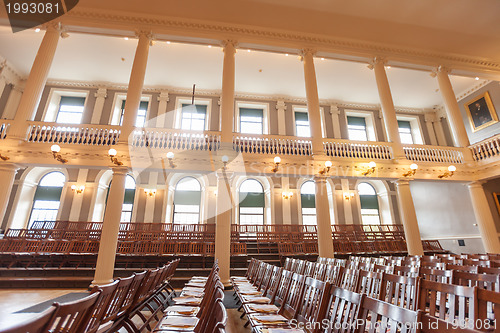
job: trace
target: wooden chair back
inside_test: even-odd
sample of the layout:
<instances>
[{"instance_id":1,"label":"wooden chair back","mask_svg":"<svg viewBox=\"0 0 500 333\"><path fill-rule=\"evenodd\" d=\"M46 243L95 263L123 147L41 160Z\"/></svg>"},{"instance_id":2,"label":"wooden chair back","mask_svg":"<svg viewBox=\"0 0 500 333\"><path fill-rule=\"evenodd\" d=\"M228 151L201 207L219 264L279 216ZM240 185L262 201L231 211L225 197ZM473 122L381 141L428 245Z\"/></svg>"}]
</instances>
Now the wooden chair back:
<instances>
[{"instance_id":1,"label":"wooden chair back","mask_svg":"<svg viewBox=\"0 0 500 333\"><path fill-rule=\"evenodd\" d=\"M453 280L453 272L452 270L448 270L434 269L425 267L420 269L420 273L419 274L421 278L426 280L438 282L451 284Z\"/></svg>"},{"instance_id":2,"label":"wooden chair back","mask_svg":"<svg viewBox=\"0 0 500 333\"><path fill-rule=\"evenodd\" d=\"M362 295L357 293L346 290L338 287L332 286L330 289L327 305L327 317L329 325L325 331L325 333L336 333L340 332L345 333L349 333L354 332L358 316Z\"/></svg>"},{"instance_id":3,"label":"wooden chair back","mask_svg":"<svg viewBox=\"0 0 500 333\"><path fill-rule=\"evenodd\" d=\"M394 270L394 268L393 266L377 264L374 264L373 269L374 272L378 272L385 273L393 274Z\"/></svg>"},{"instance_id":4,"label":"wooden chair back","mask_svg":"<svg viewBox=\"0 0 500 333\"><path fill-rule=\"evenodd\" d=\"M347 268L348 269L344 269L342 273L342 277L340 278L338 286L344 289L346 289L350 291L356 291L358 278L359 274L359 270Z\"/></svg>"},{"instance_id":5,"label":"wooden chair back","mask_svg":"<svg viewBox=\"0 0 500 333\"><path fill-rule=\"evenodd\" d=\"M91 294L98 292L100 292L100 296L94 307L93 311L89 313L90 317L88 324L85 330L86 333L93 333L97 332L106 313L113 299L115 291L120 281L116 280L110 284L99 286L94 286L92 290L91 289Z\"/></svg>"},{"instance_id":6,"label":"wooden chair back","mask_svg":"<svg viewBox=\"0 0 500 333\"><path fill-rule=\"evenodd\" d=\"M314 279L310 277L306 277L304 291L300 303L296 318L299 323L310 323L308 324L320 323L326 317L327 305L330 288L330 283ZM318 325L306 325L314 328L308 331L312 333L316 333L320 331L320 327L315 327Z\"/></svg>"},{"instance_id":7,"label":"wooden chair back","mask_svg":"<svg viewBox=\"0 0 500 333\"><path fill-rule=\"evenodd\" d=\"M328 264L326 269L325 276L325 280L336 286L340 284L340 281L343 275L343 271L346 269L343 267L332 264Z\"/></svg>"},{"instance_id":8,"label":"wooden chair back","mask_svg":"<svg viewBox=\"0 0 500 333\"><path fill-rule=\"evenodd\" d=\"M412 277L418 277L419 275L419 269L421 268L414 266L394 266L394 273L392 274L398 275Z\"/></svg>"},{"instance_id":9,"label":"wooden chair back","mask_svg":"<svg viewBox=\"0 0 500 333\"><path fill-rule=\"evenodd\" d=\"M92 313L95 304L100 296L100 292L99 291L76 301L59 304L57 302L52 305L56 307L56 310L46 327L51 332L78 333L84 332L84 330L90 319L89 313Z\"/></svg>"},{"instance_id":10,"label":"wooden chair back","mask_svg":"<svg viewBox=\"0 0 500 333\"><path fill-rule=\"evenodd\" d=\"M479 321L483 326L481 329L487 330L492 328L485 326L489 323L492 325L496 323L497 330L499 330L498 325L499 320L500 322L500 293L484 289L477 289L478 307L478 315Z\"/></svg>"},{"instance_id":11,"label":"wooden chair back","mask_svg":"<svg viewBox=\"0 0 500 333\"><path fill-rule=\"evenodd\" d=\"M388 332L394 333L398 332L403 333L415 333L419 332L419 312L407 309L391 304L363 295L358 318L360 324L356 329L356 333L365 333Z\"/></svg>"},{"instance_id":12,"label":"wooden chair back","mask_svg":"<svg viewBox=\"0 0 500 333\"><path fill-rule=\"evenodd\" d=\"M269 285L266 291L265 292L264 296L269 298L270 300L270 304L274 304L278 289L280 285L280 281L282 276L283 268L275 266L273 266L273 269L272 274L270 278Z\"/></svg>"},{"instance_id":13,"label":"wooden chair back","mask_svg":"<svg viewBox=\"0 0 500 333\"><path fill-rule=\"evenodd\" d=\"M305 277L304 275L293 273L288 290L287 296L280 308L279 313L289 319L294 318L298 310L302 300L302 294L304 289Z\"/></svg>"},{"instance_id":14,"label":"wooden chair back","mask_svg":"<svg viewBox=\"0 0 500 333\"><path fill-rule=\"evenodd\" d=\"M474 321L478 318L477 305L477 287L458 286L425 280L420 280L420 293L418 303L418 309L430 314L430 315L447 321L452 323L457 322Z\"/></svg>"},{"instance_id":15,"label":"wooden chair back","mask_svg":"<svg viewBox=\"0 0 500 333\"><path fill-rule=\"evenodd\" d=\"M359 273L356 290L356 292L362 294L366 294L371 297L378 299L380 296L381 286L384 273L380 272L374 272L361 270Z\"/></svg>"},{"instance_id":16,"label":"wooden chair back","mask_svg":"<svg viewBox=\"0 0 500 333\"><path fill-rule=\"evenodd\" d=\"M129 311L129 310L133 305L134 300L137 292L142 282L145 278L148 272L146 271L139 273L135 273L132 275L132 279L126 292L123 298L123 302L120 305L118 310L117 317L121 316L125 313ZM120 287L118 285L117 289Z\"/></svg>"},{"instance_id":17,"label":"wooden chair back","mask_svg":"<svg viewBox=\"0 0 500 333\"><path fill-rule=\"evenodd\" d=\"M288 295L288 291L290 287L292 277L294 273L290 271L286 270L283 270L281 274L280 280L277 289L276 295L274 300L277 305L280 306L284 303Z\"/></svg>"},{"instance_id":18,"label":"wooden chair back","mask_svg":"<svg viewBox=\"0 0 500 333\"><path fill-rule=\"evenodd\" d=\"M326 264L322 263L316 263L314 272L313 273L312 277L319 280L326 281L326 271L328 266Z\"/></svg>"},{"instance_id":19,"label":"wooden chair back","mask_svg":"<svg viewBox=\"0 0 500 333\"><path fill-rule=\"evenodd\" d=\"M447 270L451 270L467 272L474 273L478 273L478 266L462 265L450 264L446 264L446 268Z\"/></svg>"},{"instance_id":20,"label":"wooden chair back","mask_svg":"<svg viewBox=\"0 0 500 333\"><path fill-rule=\"evenodd\" d=\"M20 322L10 326L0 328L0 333L41 333L47 331L47 327L57 308L54 306L50 307L33 318L29 320Z\"/></svg>"},{"instance_id":21,"label":"wooden chair back","mask_svg":"<svg viewBox=\"0 0 500 333\"><path fill-rule=\"evenodd\" d=\"M207 324L204 331L208 333L217 333L222 332L225 330L228 318L226 310L223 304L222 300L217 300L214 305L213 310L210 316L210 319Z\"/></svg>"},{"instance_id":22,"label":"wooden chair back","mask_svg":"<svg viewBox=\"0 0 500 333\"><path fill-rule=\"evenodd\" d=\"M419 278L389 274L384 274L383 276L380 295L381 300L394 305L407 309L416 310L417 306L418 286Z\"/></svg>"},{"instance_id":23,"label":"wooden chair back","mask_svg":"<svg viewBox=\"0 0 500 333\"><path fill-rule=\"evenodd\" d=\"M105 312L101 321L101 324L103 324L110 321L115 320L121 308L121 306L127 296L130 286L133 281L135 276L133 275L126 278L117 278L118 283L113 294L112 299Z\"/></svg>"},{"instance_id":24,"label":"wooden chair back","mask_svg":"<svg viewBox=\"0 0 500 333\"><path fill-rule=\"evenodd\" d=\"M475 286L479 289L484 289L492 291L500 292L500 276L492 274L480 274L464 272L460 271L456 271L453 275L453 284L457 285L468 286Z\"/></svg>"}]
</instances>

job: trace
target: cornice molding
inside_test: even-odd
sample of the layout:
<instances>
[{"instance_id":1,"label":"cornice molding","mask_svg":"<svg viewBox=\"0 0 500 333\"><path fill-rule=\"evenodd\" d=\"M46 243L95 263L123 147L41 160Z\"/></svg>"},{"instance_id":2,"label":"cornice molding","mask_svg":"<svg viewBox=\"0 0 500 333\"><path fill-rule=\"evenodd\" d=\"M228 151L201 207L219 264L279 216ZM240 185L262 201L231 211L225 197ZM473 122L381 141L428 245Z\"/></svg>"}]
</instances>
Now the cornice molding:
<instances>
[{"instance_id":1,"label":"cornice molding","mask_svg":"<svg viewBox=\"0 0 500 333\"><path fill-rule=\"evenodd\" d=\"M467 90L462 92L462 93L456 95L456 100L459 101L468 96L472 94L488 84L492 82L493 81L487 80L483 80L478 83L478 84Z\"/></svg>"},{"instance_id":2,"label":"cornice molding","mask_svg":"<svg viewBox=\"0 0 500 333\"><path fill-rule=\"evenodd\" d=\"M153 30L157 33L166 32L175 33L176 29L184 35L194 34L207 37L207 33L222 34L244 43L244 39L236 36L248 37L245 39L263 39L269 42L279 40L292 45L300 45L300 48L314 48L320 51L327 51L334 50L340 53L349 53L372 58L376 55L380 57L384 57L404 60L409 63L412 58L418 63L423 63L433 66L443 66L451 68L500 72L500 62L493 61L478 57L470 57L451 54L443 54L420 49L406 48L364 41L345 39L336 39L322 35L294 32L241 25L215 23L208 21L148 15L131 15L125 12L84 9L75 8L64 16L61 20L68 25L76 24L84 26L90 22L99 23L103 26L115 28L119 25L130 27L134 26Z\"/></svg>"},{"instance_id":3,"label":"cornice molding","mask_svg":"<svg viewBox=\"0 0 500 333\"><path fill-rule=\"evenodd\" d=\"M11 65L9 61L2 56L0 54L0 76L2 76L6 80L8 84L12 84L17 85L23 80L23 78L15 68Z\"/></svg>"}]
</instances>

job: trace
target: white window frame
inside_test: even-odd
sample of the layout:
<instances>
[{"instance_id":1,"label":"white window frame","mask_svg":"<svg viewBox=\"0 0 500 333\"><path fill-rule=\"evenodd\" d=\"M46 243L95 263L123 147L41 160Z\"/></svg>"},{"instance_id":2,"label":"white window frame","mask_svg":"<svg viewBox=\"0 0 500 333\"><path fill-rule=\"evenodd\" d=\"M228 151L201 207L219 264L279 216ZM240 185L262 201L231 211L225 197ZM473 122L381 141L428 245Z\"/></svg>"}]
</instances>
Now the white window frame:
<instances>
[{"instance_id":1,"label":"white window frame","mask_svg":"<svg viewBox=\"0 0 500 333\"><path fill-rule=\"evenodd\" d=\"M374 112L370 111L349 110L345 110L345 122L347 126L347 133L348 131L348 125L347 118L348 116L364 118L365 119L367 136L367 140L370 141L378 141L376 128L375 127Z\"/></svg>"},{"instance_id":2,"label":"white window frame","mask_svg":"<svg viewBox=\"0 0 500 333\"><path fill-rule=\"evenodd\" d=\"M297 136L296 130L295 113L296 112L303 112L308 114L309 127L310 129L310 118L307 106L293 105L292 108L293 131L293 136ZM324 108L320 106L321 127L322 133L322 137L325 138L327 137L326 132L326 127L324 123L325 122L324 115Z\"/></svg>"},{"instance_id":3,"label":"white window frame","mask_svg":"<svg viewBox=\"0 0 500 333\"><path fill-rule=\"evenodd\" d=\"M234 122L234 127L237 133L241 132L240 119L240 108L244 108L263 109L263 130L262 135L268 135L270 131L269 130L269 103L256 102L242 101L236 101L236 110L234 118L235 124ZM242 133L244 135L252 136L257 134Z\"/></svg>"},{"instance_id":4,"label":"white window frame","mask_svg":"<svg viewBox=\"0 0 500 333\"><path fill-rule=\"evenodd\" d=\"M112 113L111 111L109 122L107 122L111 125L120 126L121 110L121 106L124 100L126 100L127 94L125 93L116 93L114 97L113 106ZM150 114L151 106L152 95L142 95L140 101L143 102L148 102L148 107L146 112L145 125L144 127L149 127L148 124ZM134 124L135 126L135 121Z\"/></svg>"},{"instance_id":5,"label":"white window frame","mask_svg":"<svg viewBox=\"0 0 500 333\"><path fill-rule=\"evenodd\" d=\"M396 116L397 120L405 121L409 121L410 123L411 133L413 138L414 144L418 144L422 145L424 144L423 137L422 129L419 116L405 115L397 114ZM398 127L398 131L399 133L399 129Z\"/></svg>"},{"instance_id":6,"label":"white window frame","mask_svg":"<svg viewBox=\"0 0 500 333\"><path fill-rule=\"evenodd\" d=\"M47 102L45 106L44 111L41 118L43 122L55 122L57 118L58 113L60 106L61 97L81 97L85 98L84 109L82 116L82 120L84 115L84 114L87 109L88 97L91 91L87 90L75 90L71 89L51 88L49 94ZM66 125L61 123L61 127L62 126ZM77 125L75 124L67 124L70 125Z\"/></svg>"},{"instance_id":7,"label":"white window frame","mask_svg":"<svg viewBox=\"0 0 500 333\"><path fill-rule=\"evenodd\" d=\"M174 124L174 129L181 129L182 115L182 104L192 104L192 98L184 96L178 96L175 101ZM195 98L194 105L201 105L206 106L205 126L204 129L205 131L209 130L210 118L211 120L212 99Z\"/></svg>"}]
</instances>

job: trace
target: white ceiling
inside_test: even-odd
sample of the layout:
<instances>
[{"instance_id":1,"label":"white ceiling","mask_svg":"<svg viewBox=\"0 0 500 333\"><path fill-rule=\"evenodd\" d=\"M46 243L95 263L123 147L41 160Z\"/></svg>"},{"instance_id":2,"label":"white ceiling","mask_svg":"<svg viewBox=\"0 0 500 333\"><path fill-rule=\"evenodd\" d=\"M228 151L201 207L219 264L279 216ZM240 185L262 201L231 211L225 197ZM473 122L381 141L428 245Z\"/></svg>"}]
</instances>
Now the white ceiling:
<instances>
[{"instance_id":1,"label":"white ceiling","mask_svg":"<svg viewBox=\"0 0 500 333\"><path fill-rule=\"evenodd\" d=\"M127 84L137 43L135 39L124 40L123 38L71 33L69 38L60 39L54 61L49 74L49 80L77 81L82 82L107 82L117 84ZM190 44L170 43L163 42L157 42L151 47L145 81L147 87L172 87L190 89L194 83L201 90L221 90L223 52L219 46L210 47ZM235 86L237 93L245 94L274 95L305 98L305 93L302 64L297 55L289 55L239 49L236 55L236 79ZM315 62L320 99L329 99L341 101L368 104L378 104L379 100L373 71L368 69L366 64L336 60L316 58ZM395 105L400 107L427 108L442 104L442 99L439 92L436 79L431 77L428 72L397 68L387 69ZM37 33L33 30L25 31L13 34L9 27L0 27L0 54L25 78L28 74L44 32ZM452 84L457 95L469 89L479 82L471 78L451 76Z\"/></svg>"}]
</instances>

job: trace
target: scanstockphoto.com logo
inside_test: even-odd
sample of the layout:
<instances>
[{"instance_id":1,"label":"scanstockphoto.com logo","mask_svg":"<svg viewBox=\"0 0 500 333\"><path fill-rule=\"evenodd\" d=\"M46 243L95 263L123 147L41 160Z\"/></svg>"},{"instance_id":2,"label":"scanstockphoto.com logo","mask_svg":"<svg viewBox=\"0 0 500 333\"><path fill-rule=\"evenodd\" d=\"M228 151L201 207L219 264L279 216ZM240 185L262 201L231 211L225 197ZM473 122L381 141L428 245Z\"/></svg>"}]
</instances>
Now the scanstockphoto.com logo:
<instances>
[{"instance_id":1,"label":"scanstockphoto.com logo","mask_svg":"<svg viewBox=\"0 0 500 333\"><path fill-rule=\"evenodd\" d=\"M41 0L35 1L31 0L3 0L4 4L10 23L12 30L14 33L35 27L53 20L65 14L75 7L78 4L79 0Z\"/></svg>"}]
</instances>

